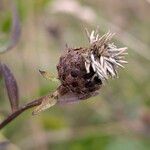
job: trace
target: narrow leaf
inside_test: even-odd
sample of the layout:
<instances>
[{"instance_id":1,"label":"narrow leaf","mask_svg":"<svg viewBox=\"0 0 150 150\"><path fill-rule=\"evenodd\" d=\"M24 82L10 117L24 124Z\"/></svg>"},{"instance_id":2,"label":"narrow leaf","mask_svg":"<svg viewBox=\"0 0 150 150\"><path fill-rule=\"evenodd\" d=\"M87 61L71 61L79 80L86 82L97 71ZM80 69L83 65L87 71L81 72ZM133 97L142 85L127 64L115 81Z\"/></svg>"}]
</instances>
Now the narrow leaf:
<instances>
[{"instance_id":1,"label":"narrow leaf","mask_svg":"<svg viewBox=\"0 0 150 150\"><path fill-rule=\"evenodd\" d=\"M17 83L14 76L13 75L8 67L4 64L3 64L1 68L2 68L2 74L4 78L5 82L5 87L6 85L7 92L9 99L12 111L14 112L15 111L18 109L19 102L19 98L18 89Z\"/></svg>"}]
</instances>

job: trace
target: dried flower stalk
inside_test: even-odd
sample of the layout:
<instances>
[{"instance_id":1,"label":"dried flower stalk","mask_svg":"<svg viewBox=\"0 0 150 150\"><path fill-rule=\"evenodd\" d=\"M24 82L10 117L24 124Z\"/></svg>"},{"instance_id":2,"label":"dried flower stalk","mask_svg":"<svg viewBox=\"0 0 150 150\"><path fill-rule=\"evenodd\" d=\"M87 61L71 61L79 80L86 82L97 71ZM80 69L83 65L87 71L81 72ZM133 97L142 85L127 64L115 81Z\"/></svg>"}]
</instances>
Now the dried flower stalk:
<instances>
[{"instance_id":1,"label":"dried flower stalk","mask_svg":"<svg viewBox=\"0 0 150 150\"><path fill-rule=\"evenodd\" d=\"M125 58L127 47L119 48L118 48L113 44L115 43L111 43L111 40L114 35L113 33L109 32L104 35L101 38L98 33L93 30L90 34L86 29L87 36L89 40L89 47L85 48L79 47L81 48L70 48L66 47L66 49L65 54L62 55L57 66L58 74L58 79L60 80L61 84L53 94L49 97L43 100L41 104L34 110L33 114L37 114L37 113L50 107L56 104L57 103L64 103L75 102L80 100L84 100L92 96L96 95L98 90L102 87L109 78L113 78L118 77L118 71L117 71L119 67L124 68L123 64L126 64ZM46 72L42 71L41 72L41 73L44 77L49 79L52 80L51 76Z\"/></svg>"},{"instance_id":2,"label":"dried flower stalk","mask_svg":"<svg viewBox=\"0 0 150 150\"><path fill-rule=\"evenodd\" d=\"M123 65L128 62L124 60L126 54L127 47L121 48L117 48L114 44L110 42L114 34L109 32L101 37L100 37L98 33L94 31L91 32L91 35L87 30L87 34L90 44L88 48L74 48L76 49L66 47L66 53L60 57L59 62L57 66L58 74L58 78L61 83L55 92L42 97L32 101L28 103L21 107L16 107L13 112L0 123L0 130L25 111L36 106L38 107L33 111L33 115L37 114L42 111L56 104L63 104L85 100L90 97L98 94L98 90L104 85L105 81L113 77L118 77L117 71L118 67L124 68ZM40 71L43 77L48 79L51 81L59 81L54 77L49 73L44 71ZM2 65L0 65L0 73L4 76L3 72ZM12 101L13 96L11 93L11 102L15 105L14 101ZM13 79L12 77L11 82L12 84ZM13 94L17 95L15 91ZM9 86L11 86L10 84L9 82ZM12 86L15 87L17 86Z\"/></svg>"}]
</instances>

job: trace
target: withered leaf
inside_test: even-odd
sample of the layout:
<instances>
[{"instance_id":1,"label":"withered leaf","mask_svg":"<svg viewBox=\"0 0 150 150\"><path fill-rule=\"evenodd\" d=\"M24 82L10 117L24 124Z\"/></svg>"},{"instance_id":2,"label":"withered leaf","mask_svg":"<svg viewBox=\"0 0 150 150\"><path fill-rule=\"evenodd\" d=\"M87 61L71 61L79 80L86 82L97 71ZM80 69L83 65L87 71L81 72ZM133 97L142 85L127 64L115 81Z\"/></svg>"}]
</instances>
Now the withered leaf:
<instances>
[{"instance_id":1,"label":"withered leaf","mask_svg":"<svg viewBox=\"0 0 150 150\"><path fill-rule=\"evenodd\" d=\"M51 95L47 95L47 96L42 97L42 101L40 105L36 107L36 109L31 113L34 115L36 115L42 111L43 111L53 106L57 103L57 99L53 98L52 97Z\"/></svg>"},{"instance_id":2,"label":"withered leaf","mask_svg":"<svg viewBox=\"0 0 150 150\"><path fill-rule=\"evenodd\" d=\"M55 76L50 73L46 71L40 70L39 69L40 74L46 79L51 80L49 81L59 82L59 80L58 79L54 77Z\"/></svg>"},{"instance_id":3,"label":"withered leaf","mask_svg":"<svg viewBox=\"0 0 150 150\"><path fill-rule=\"evenodd\" d=\"M15 78L10 70L5 64L1 64L1 69L3 77L4 78L5 84L7 91L8 97L10 102L11 108L13 112L18 109L19 101L19 95L17 83Z\"/></svg>"},{"instance_id":4,"label":"withered leaf","mask_svg":"<svg viewBox=\"0 0 150 150\"><path fill-rule=\"evenodd\" d=\"M79 99L78 95L74 93L70 92L69 92L65 94L64 95L59 97L58 100L58 104L64 104L77 102L81 100L82 99Z\"/></svg>"},{"instance_id":5,"label":"withered leaf","mask_svg":"<svg viewBox=\"0 0 150 150\"><path fill-rule=\"evenodd\" d=\"M72 92L69 92L65 94L64 95L59 97L57 101L58 104L67 104L81 102L79 101L85 100L91 97L95 96L99 94L98 92L94 92L83 96L84 95L79 95Z\"/></svg>"},{"instance_id":6,"label":"withered leaf","mask_svg":"<svg viewBox=\"0 0 150 150\"><path fill-rule=\"evenodd\" d=\"M59 104L60 105L74 103L84 100L87 100L85 99L92 97L90 96L95 96L99 93L95 92L93 93L81 98L82 97L78 97L80 96L74 93L70 92L69 92L63 95L59 95L58 91L55 91L55 92L49 95L43 96L41 99L42 102L41 102L39 106L37 106L35 110L32 113L32 115L36 115L40 113L40 112L45 110L55 105L55 104Z\"/></svg>"},{"instance_id":7,"label":"withered leaf","mask_svg":"<svg viewBox=\"0 0 150 150\"><path fill-rule=\"evenodd\" d=\"M75 102L80 101L80 100L77 95L76 95L73 93L68 93L62 96L58 97L57 96L55 97L54 95L55 93L58 94L57 91L53 93L54 94L44 96L43 98L42 96L42 101L40 105L36 107L36 108L32 113L33 115L37 115L38 114L42 111L43 111L55 105L56 103L61 104L65 104Z\"/></svg>"}]
</instances>

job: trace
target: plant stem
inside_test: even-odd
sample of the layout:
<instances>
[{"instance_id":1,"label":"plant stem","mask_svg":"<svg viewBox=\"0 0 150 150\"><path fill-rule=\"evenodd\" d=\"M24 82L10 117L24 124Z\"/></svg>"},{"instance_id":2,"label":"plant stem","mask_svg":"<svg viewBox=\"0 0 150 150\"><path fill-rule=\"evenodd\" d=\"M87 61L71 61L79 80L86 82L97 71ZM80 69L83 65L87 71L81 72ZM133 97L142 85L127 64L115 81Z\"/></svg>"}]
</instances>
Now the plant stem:
<instances>
[{"instance_id":1,"label":"plant stem","mask_svg":"<svg viewBox=\"0 0 150 150\"><path fill-rule=\"evenodd\" d=\"M33 101L28 103L25 105L21 107L17 110L14 112L13 112L3 120L0 124L0 129L4 128L4 127L12 121L21 114L25 111L36 106L40 105L42 101L43 96L42 98L41 96L41 98L34 100Z\"/></svg>"},{"instance_id":2,"label":"plant stem","mask_svg":"<svg viewBox=\"0 0 150 150\"><path fill-rule=\"evenodd\" d=\"M43 96L37 99L32 101L21 107L17 110L14 112L13 112L4 119L0 124L0 131L3 128L12 121L25 111L36 106L39 106L43 100L44 99L47 97L49 97L53 94L50 93L50 94ZM82 100L78 98L77 95L71 95L73 94L69 95L69 94L65 97L65 96L60 97L62 98L58 98L57 103L59 105L67 104L77 102ZM92 95L94 96L98 94L96 94L96 93ZM86 99L81 99L84 100Z\"/></svg>"}]
</instances>

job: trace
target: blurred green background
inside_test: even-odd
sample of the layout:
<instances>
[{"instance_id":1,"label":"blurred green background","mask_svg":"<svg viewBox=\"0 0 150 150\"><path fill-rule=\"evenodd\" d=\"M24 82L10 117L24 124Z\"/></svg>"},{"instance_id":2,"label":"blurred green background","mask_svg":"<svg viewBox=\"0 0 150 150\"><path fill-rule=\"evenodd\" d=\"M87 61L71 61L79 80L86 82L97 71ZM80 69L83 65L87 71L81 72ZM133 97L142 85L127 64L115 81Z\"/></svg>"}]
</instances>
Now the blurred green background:
<instances>
[{"instance_id":1,"label":"blurred green background","mask_svg":"<svg viewBox=\"0 0 150 150\"><path fill-rule=\"evenodd\" d=\"M3 129L0 133L0 146L6 147L12 150L50 150L48 149L57 150L150 150L150 16L150 1L148 0L65 0L16 0L15 3L19 12L21 23L22 32L20 40L16 48L0 56L0 60L8 65L16 78L19 87L20 95L20 104L23 104L43 95L55 90L57 86L56 83L48 82L40 76L38 69L48 70L57 76L56 66L59 60L59 57L65 48L66 43L71 47L78 47L82 46L87 47L88 43L84 28L91 30L99 26L99 30L101 35L110 30L116 34L113 39L120 47L127 46L129 55L127 56L128 64L125 69L119 71L120 79L110 80L101 90L100 95L80 103L69 105L59 106L55 106L37 116L31 116L32 110L27 111ZM12 14L10 4L10 0L0 0L0 46L3 46L9 37L12 23ZM0 80L0 121L10 112L10 108L4 85L3 80Z\"/></svg>"}]
</instances>

